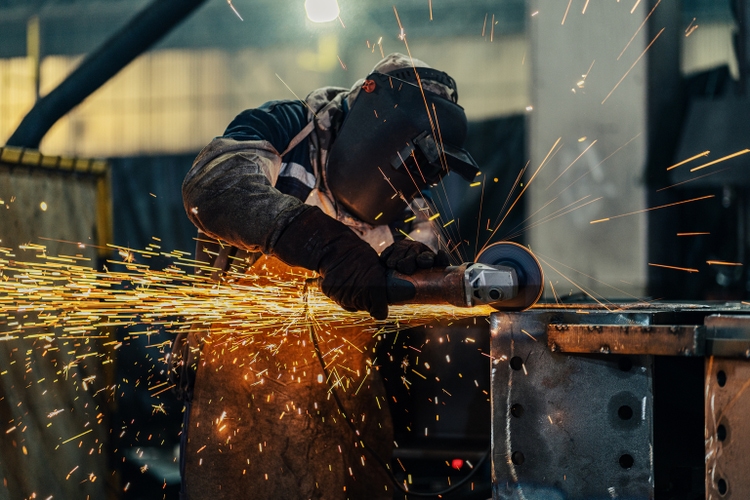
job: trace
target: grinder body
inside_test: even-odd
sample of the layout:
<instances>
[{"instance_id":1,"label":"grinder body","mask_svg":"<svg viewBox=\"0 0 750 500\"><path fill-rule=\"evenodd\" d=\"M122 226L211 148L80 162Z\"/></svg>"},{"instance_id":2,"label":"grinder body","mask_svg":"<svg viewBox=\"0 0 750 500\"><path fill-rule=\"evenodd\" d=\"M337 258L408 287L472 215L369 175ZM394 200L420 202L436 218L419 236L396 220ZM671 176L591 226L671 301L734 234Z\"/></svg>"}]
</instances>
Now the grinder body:
<instances>
[{"instance_id":1,"label":"grinder body","mask_svg":"<svg viewBox=\"0 0 750 500\"><path fill-rule=\"evenodd\" d=\"M542 269L538 261L527 248L512 242L500 242L489 246L477 256L477 262L446 267L421 270L411 275L403 274L390 269L387 276L387 296L389 304L448 304L460 307L470 307L478 305L489 305L499 310L524 310L536 303L542 295L544 282Z\"/></svg>"}]
</instances>

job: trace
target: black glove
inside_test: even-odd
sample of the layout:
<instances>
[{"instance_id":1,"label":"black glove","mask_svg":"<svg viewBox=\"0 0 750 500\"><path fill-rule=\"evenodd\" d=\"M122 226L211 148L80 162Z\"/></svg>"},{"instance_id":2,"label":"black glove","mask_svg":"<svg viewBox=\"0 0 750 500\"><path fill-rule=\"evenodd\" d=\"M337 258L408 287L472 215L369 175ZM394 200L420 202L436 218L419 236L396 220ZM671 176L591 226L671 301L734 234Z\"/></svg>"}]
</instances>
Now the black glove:
<instances>
[{"instance_id":1,"label":"black glove","mask_svg":"<svg viewBox=\"0 0 750 500\"><path fill-rule=\"evenodd\" d=\"M272 250L274 255L289 265L302 267L316 271L323 276L321 291L347 311L362 310L368 311L373 318L382 320L388 317L388 306L386 292L386 268L381 264L375 251L370 245L362 240L344 224L326 215L318 207L310 207L294 218L278 239Z\"/></svg>"},{"instance_id":2,"label":"black glove","mask_svg":"<svg viewBox=\"0 0 750 500\"><path fill-rule=\"evenodd\" d=\"M436 255L427 245L414 240L404 239L393 243L380 254L380 262L389 269L395 269L404 274L411 275L418 269L426 269L434 267L445 267L449 265L449 259L447 253L441 250Z\"/></svg>"}]
</instances>

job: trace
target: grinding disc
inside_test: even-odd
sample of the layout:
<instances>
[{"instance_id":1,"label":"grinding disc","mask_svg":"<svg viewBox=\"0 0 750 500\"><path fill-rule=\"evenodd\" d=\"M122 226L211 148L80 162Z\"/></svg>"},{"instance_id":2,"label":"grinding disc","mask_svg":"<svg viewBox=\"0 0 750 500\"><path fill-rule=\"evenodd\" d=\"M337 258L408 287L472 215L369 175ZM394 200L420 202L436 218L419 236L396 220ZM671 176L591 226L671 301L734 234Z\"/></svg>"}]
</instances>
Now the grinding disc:
<instances>
[{"instance_id":1,"label":"grinding disc","mask_svg":"<svg viewBox=\"0 0 750 500\"><path fill-rule=\"evenodd\" d=\"M535 304L541 297L544 287L544 280L542 268L535 256L525 247L513 242L499 242L486 247L477 257L475 262L491 265L506 266L515 269L519 280L517 296L511 299L498 302L491 305L496 309L518 311L524 310Z\"/></svg>"}]
</instances>

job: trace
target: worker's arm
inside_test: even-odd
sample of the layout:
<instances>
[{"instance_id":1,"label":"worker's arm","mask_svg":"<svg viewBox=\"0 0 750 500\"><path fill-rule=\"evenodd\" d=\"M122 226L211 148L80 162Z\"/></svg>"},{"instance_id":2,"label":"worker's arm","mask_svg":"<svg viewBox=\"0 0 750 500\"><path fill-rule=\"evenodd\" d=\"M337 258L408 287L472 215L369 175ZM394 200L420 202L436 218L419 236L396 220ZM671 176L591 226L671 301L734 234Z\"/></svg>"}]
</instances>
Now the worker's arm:
<instances>
[{"instance_id":1,"label":"worker's arm","mask_svg":"<svg viewBox=\"0 0 750 500\"><path fill-rule=\"evenodd\" d=\"M379 319L385 319L388 310L385 295L385 269L380 263L376 252L345 225L292 196L281 193L274 185L279 174L281 159L277 150L283 147L275 133L273 120L261 114L262 123L251 130L253 134L265 133L277 144L252 136L246 123L229 127L224 137L215 139L199 155L183 183L183 200L187 214L196 226L208 235L245 249L274 255L290 265L304 267L318 272L323 276L322 291L343 307L350 310L366 310ZM265 125L269 125L270 130L259 130ZM230 133L240 128L242 133Z\"/></svg>"}]
</instances>

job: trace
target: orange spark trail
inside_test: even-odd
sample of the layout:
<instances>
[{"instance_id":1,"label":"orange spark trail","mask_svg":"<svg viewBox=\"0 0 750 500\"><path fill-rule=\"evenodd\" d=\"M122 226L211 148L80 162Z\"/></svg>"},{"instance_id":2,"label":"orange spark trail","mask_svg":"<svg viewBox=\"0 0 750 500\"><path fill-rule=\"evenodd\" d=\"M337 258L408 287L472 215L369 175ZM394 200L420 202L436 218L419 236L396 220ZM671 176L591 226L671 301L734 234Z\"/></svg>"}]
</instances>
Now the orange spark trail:
<instances>
[{"instance_id":1,"label":"orange spark trail","mask_svg":"<svg viewBox=\"0 0 750 500\"><path fill-rule=\"evenodd\" d=\"M707 195L704 196L658 206L618 215L592 221L590 221L590 224L593 224L601 222L608 221L612 219L624 217L637 214L660 209L692 202L713 198L716 196L714 195Z\"/></svg>"},{"instance_id":2,"label":"orange spark trail","mask_svg":"<svg viewBox=\"0 0 750 500\"><path fill-rule=\"evenodd\" d=\"M605 309L608 311L613 311L609 307L599 300L591 293L562 273L537 254L538 259L548 266L555 271L555 272L592 299Z\"/></svg>"},{"instance_id":3,"label":"orange spark trail","mask_svg":"<svg viewBox=\"0 0 750 500\"><path fill-rule=\"evenodd\" d=\"M508 236L503 239L512 239L524 232L567 214L603 199L603 196L566 210L565 209L581 201L591 195L586 195L586 196L547 216L515 233Z\"/></svg>"},{"instance_id":4,"label":"orange spark trail","mask_svg":"<svg viewBox=\"0 0 750 500\"><path fill-rule=\"evenodd\" d=\"M636 139L642 134L639 133L624 144L618 148L605 158L601 161L594 167L590 169L585 172L574 181L557 194L559 195L561 194L574 185L583 178L590 174L593 170L597 168L603 164L609 159Z\"/></svg>"},{"instance_id":5,"label":"orange spark trail","mask_svg":"<svg viewBox=\"0 0 750 500\"><path fill-rule=\"evenodd\" d=\"M634 39L646 23L656 8L659 4L661 0L658 0L657 2L646 17L634 34L626 45L618 56L616 60L619 60L624 53L630 45Z\"/></svg>"},{"instance_id":6,"label":"orange spark trail","mask_svg":"<svg viewBox=\"0 0 750 500\"><path fill-rule=\"evenodd\" d=\"M636 2L630 12L632 14L633 14L637 7L640 3L641 0L636 0Z\"/></svg>"},{"instance_id":7,"label":"orange spark trail","mask_svg":"<svg viewBox=\"0 0 750 500\"><path fill-rule=\"evenodd\" d=\"M634 299L641 304L648 305L650 301L647 301L637 296L635 296L621 289L597 279L592 276L585 273L581 271L566 265L547 256L546 259L550 260L561 266L566 268L572 271L580 274L596 282L623 294L629 297Z\"/></svg>"},{"instance_id":8,"label":"orange spark trail","mask_svg":"<svg viewBox=\"0 0 750 500\"><path fill-rule=\"evenodd\" d=\"M530 164L530 161L528 161L520 171L518 175L514 182L513 186L509 192L503 205L499 212L498 217L504 212L506 207L510 201L511 197L515 190L519 185L525 172Z\"/></svg>"},{"instance_id":9,"label":"orange spark trail","mask_svg":"<svg viewBox=\"0 0 750 500\"><path fill-rule=\"evenodd\" d=\"M673 266L653 263L648 263L649 266L664 268L683 271L691 273L698 273L699 271L698 269Z\"/></svg>"},{"instance_id":10,"label":"orange spark trail","mask_svg":"<svg viewBox=\"0 0 750 500\"><path fill-rule=\"evenodd\" d=\"M245 21L244 20L235 7L232 3L232 0L227 0L230 7L237 16L241 21Z\"/></svg>"},{"instance_id":11,"label":"orange spark trail","mask_svg":"<svg viewBox=\"0 0 750 500\"><path fill-rule=\"evenodd\" d=\"M660 192L674 187L695 181L700 179L706 177L717 174L723 172L727 170L732 167L728 167L722 169L688 179L659 189L655 192Z\"/></svg>"},{"instance_id":12,"label":"orange spark trail","mask_svg":"<svg viewBox=\"0 0 750 500\"><path fill-rule=\"evenodd\" d=\"M694 172L696 171L721 162L750 152L750 149L744 149L742 150L710 162L691 169L690 172Z\"/></svg>"},{"instance_id":13,"label":"orange spark trail","mask_svg":"<svg viewBox=\"0 0 750 500\"><path fill-rule=\"evenodd\" d=\"M564 174L587 152L597 141L598 140L594 140L582 153L580 153L578 157L567 167L551 182L545 190L546 191L547 190Z\"/></svg>"},{"instance_id":14,"label":"orange spark trail","mask_svg":"<svg viewBox=\"0 0 750 500\"><path fill-rule=\"evenodd\" d=\"M668 171L673 169L690 162L700 157L709 156L707 155L711 152L707 150L682 161L671 166L666 169Z\"/></svg>"},{"instance_id":15,"label":"orange spark trail","mask_svg":"<svg viewBox=\"0 0 750 500\"><path fill-rule=\"evenodd\" d=\"M622 82L626 78L629 73L641 59L663 32L664 32L665 28L662 28L659 32L644 50L641 54L634 62L617 83L604 99L601 104L605 103L615 90Z\"/></svg>"},{"instance_id":16,"label":"orange spark trail","mask_svg":"<svg viewBox=\"0 0 750 500\"><path fill-rule=\"evenodd\" d=\"M317 115L313 109L308 105L306 101L301 99L292 89L289 85L287 85L285 81L276 73L275 74L275 75L282 83L297 99L300 102L308 109L309 109L317 119Z\"/></svg>"},{"instance_id":17,"label":"orange spark trail","mask_svg":"<svg viewBox=\"0 0 750 500\"><path fill-rule=\"evenodd\" d=\"M740 266L744 265L742 263L732 262L713 260L706 260L707 264L712 265L717 265L736 266Z\"/></svg>"},{"instance_id":18,"label":"orange spark trail","mask_svg":"<svg viewBox=\"0 0 750 500\"><path fill-rule=\"evenodd\" d=\"M555 142L537 169L534 173L529 181L523 188L495 229L493 231L488 240L492 238L496 234L497 230L501 227L504 221L513 209L519 200L527 189L531 184L541 170L545 165L553 151L561 141L561 136ZM482 249L486 248L487 243L484 244Z\"/></svg>"},{"instance_id":19,"label":"orange spark trail","mask_svg":"<svg viewBox=\"0 0 750 500\"><path fill-rule=\"evenodd\" d=\"M582 11L582 15L583 13L584 15L589 4L589 0L586 0L585 4Z\"/></svg>"},{"instance_id":20,"label":"orange spark trail","mask_svg":"<svg viewBox=\"0 0 750 500\"><path fill-rule=\"evenodd\" d=\"M677 233L677 236L689 236L706 235L710 235L710 232L686 232L684 233Z\"/></svg>"},{"instance_id":21,"label":"orange spark trail","mask_svg":"<svg viewBox=\"0 0 750 500\"><path fill-rule=\"evenodd\" d=\"M572 2L572 0L569 0L569 2L565 11L564 15L562 19L561 25L564 25L566 19Z\"/></svg>"}]
</instances>

